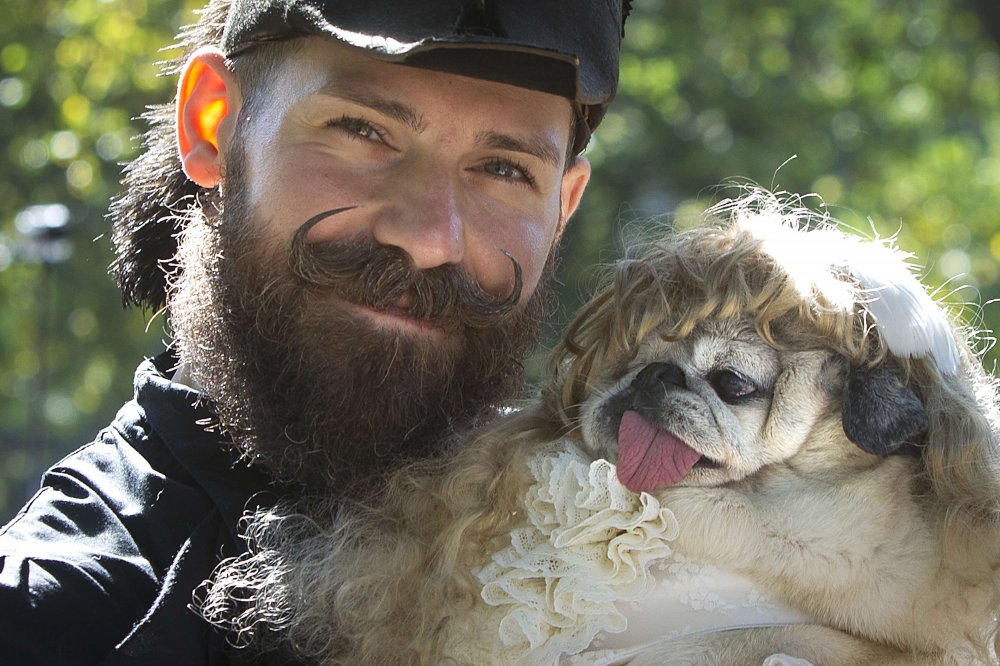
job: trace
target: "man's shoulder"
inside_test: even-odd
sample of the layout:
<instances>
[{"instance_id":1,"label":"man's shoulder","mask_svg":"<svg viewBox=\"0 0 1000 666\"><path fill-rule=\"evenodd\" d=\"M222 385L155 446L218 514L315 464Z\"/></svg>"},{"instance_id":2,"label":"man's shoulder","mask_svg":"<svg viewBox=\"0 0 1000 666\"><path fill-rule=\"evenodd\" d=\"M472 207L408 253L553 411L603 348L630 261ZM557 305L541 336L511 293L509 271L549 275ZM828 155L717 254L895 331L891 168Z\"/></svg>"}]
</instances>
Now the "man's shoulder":
<instances>
[{"instance_id":1,"label":"man's shoulder","mask_svg":"<svg viewBox=\"0 0 1000 666\"><path fill-rule=\"evenodd\" d=\"M0 634L8 656L13 651L21 663L73 663L77 659L94 661L120 641L151 604L176 552L200 514L205 514L208 501L155 467L125 439L117 427L105 429L98 438L53 466L44 476L41 488L0 532L0 607L6 620ZM59 627L61 645L73 646L72 655L45 637L44 632Z\"/></svg>"},{"instance_id":2,"label":"man's shoulder","mask_svg":"<svg viewBox=\"0 0 1000 666\"><path fill-rule=\"evenodd\" d=\"M235 523L248 499L265 486L261 478L241 471L224 449L221 438L195 423L202 413L179 391L149 375L149 367L138 372L136 398L125 405L114 421L97 438L54 465L43 477L41 489L7 525L0 529L0 611L6 619L0 635L8 655L17 655L21 663L78 663L92 661L107 653L175 594L184 613L194 585L207 577L221 556L242 550ZM57 630L74 654L59 656L59 649L43 632Z\"/></svg>"},{"instance_id":3,"label":"man's shoulder","mask_svg":"<svg viewBox=\"0 0 1000 666\"><path fill-rule=\"evenodd\" d=\"M87 567L99 562L104 567L115 560L123 557L135 566L138 558L151 568L150 575L162 574L169 561L158 561L158 551L171 550L211 507L211 500L177 461L172 459L155 433L142 427L140 420L121 421L121 413L115 423L101 432L97 438L52 466L43 476L39 490L0 532L0 556L47 557L70 561L80 558Z\"/></svg>"}]
</instances>

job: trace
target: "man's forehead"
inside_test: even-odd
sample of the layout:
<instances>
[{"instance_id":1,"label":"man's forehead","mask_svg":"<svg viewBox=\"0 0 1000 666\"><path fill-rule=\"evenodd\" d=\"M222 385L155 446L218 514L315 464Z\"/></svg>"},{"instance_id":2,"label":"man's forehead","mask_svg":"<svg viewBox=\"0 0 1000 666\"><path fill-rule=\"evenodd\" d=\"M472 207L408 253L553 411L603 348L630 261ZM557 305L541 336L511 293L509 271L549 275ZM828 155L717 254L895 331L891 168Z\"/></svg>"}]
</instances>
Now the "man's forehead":
<instances>
[{"instance_id":1,"label":"man's forehead","mask_svg":"<svg viewBox=\"0 0 1000 666\"><path fill-rule=\"evenodd\" d=\"M343 101L369 109L403 124L420 134L428 128L428 120L419 97L426 99L425 91L441 90L441 94L471 102L478 100L490 110L490 127L477 129L475 135L476 141L486 147L529 154L552 166L559 166L567 148L564 144L573 125L573 107L571 101L558 96L448 73L428 71L402 64L384 62L352 48L317 38L305 38L303 47L291 51L279 70L278 96L299 99L317 98ZM522 111L505 116L500 105L501 100Z\"/></svg>"},{"instance_id":2,"label":"man's forehead","mask_svg":"<svg viewBox=\"0 0 1000 666\"><path fill-rule=\"evenodd\" d=\"M334 41L315 37L302 37L292 41L296 48L287 49L287 57L283 59L282 66L285 76L307 71L316 89L322 88L351 87L359 89L371 86L373 79L379 78L381 82L426 81L446 81L450 87L462 87L469 90L476 89L511 98L522 98L530 96L540 99L548 98L567 102L567 108L572 109L572 101L560 95L528 89L515 85L467 75L415 66L404 62L393 62L374 56L368 51Z\"/></svg>"}]
</instances>

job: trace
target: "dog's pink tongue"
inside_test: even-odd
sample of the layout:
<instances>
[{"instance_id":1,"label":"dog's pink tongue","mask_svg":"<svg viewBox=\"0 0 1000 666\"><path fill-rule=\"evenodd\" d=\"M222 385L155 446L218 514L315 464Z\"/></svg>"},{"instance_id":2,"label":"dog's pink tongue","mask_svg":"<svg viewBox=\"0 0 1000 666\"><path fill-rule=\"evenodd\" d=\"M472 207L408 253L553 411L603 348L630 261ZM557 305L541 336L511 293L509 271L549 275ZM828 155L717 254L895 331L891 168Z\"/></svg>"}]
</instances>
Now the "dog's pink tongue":
<instances>
[{"instance_id":1,"label":"dog's pink tongue","mask_svg":"<svg viewBox=\"0 0 1000 666\"><path fill-rule=\"evenodd\" d=\"M700 457L698 453L670 433L657 429L635 411L624 412L620 425L618 441L619 447L617 469L617 476L623 485L634 492L651 491L661 487L673 485L688 473Z\"/></svg>"}]
</instances>

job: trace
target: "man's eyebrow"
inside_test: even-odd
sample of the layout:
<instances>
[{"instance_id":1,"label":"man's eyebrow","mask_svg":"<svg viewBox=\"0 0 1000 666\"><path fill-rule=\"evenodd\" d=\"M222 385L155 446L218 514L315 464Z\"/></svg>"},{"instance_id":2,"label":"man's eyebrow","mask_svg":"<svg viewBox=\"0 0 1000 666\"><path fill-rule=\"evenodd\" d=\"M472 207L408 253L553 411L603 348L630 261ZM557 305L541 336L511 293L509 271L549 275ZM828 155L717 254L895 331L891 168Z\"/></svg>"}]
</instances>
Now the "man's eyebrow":
<instances>
[{"instance_id":1,"label":"man's eyebrow","mask_svg":"<svg viewBox=\"0 0 1000 666\"><path fill-rule=\"evenodd\" d=\"M320 94L341 99L373 110L408 126L415 132L421 133L426 127L422 116L412 106L396 101L381 97L369 90L339 83L325 86L318 91Z\"/></svg>"},{"instance_id":2,"label":"man's eyebrow","mask_svg":"<svg viewBox=\"0 0 1000 666\"><path fill-rule=\"evenodd\" d=\"M562 154L554 143L547 139L540 137L520 138L512 135L494 131L483 131L476 136L478 142L490 148L524 153L535 157L554 168L558 168Z\"/></svg>"}]
</instances>

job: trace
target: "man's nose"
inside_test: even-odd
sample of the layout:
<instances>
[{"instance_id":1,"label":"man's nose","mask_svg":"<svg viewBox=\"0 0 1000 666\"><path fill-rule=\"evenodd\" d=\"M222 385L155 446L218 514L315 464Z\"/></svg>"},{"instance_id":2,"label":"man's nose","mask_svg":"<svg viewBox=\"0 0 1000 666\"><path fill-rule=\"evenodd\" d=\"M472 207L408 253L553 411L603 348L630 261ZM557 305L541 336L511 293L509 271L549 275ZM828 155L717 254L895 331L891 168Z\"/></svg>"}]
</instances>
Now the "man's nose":
<instances>
[{"instance_id":1,"label":"man's nose","mask_svg":"<svg viewBox=\"0 0 1000 666\"><path fill-rule=\"evenodd\" d=\"M463 260L465 249L465 231L460 209L458 182L444 169L435 169L431 164L425 162L411 164L392 187L396 190L388 195L391 204L382 209L373 224L372 233L375 241L381 244L395 246L407 252L415 269L427 269L449 264L458 264Z\"/></svg>"}]
</instances>

